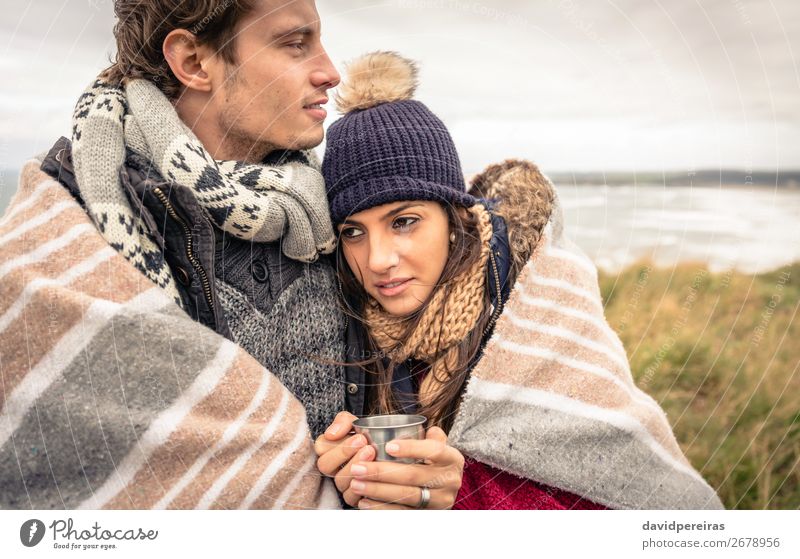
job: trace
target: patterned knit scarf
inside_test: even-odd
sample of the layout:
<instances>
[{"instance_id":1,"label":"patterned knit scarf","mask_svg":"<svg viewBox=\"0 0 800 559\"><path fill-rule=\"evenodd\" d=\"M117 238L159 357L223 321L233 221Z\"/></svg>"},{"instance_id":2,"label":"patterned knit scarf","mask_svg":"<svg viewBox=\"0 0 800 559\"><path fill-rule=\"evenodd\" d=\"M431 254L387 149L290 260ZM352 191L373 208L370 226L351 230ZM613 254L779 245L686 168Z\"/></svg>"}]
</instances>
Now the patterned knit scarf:
<instances>
[{"instance_id":1,"label":"patterned knit scarf","mask_svg":"<svg viewBox=\"0 0 800 559\"><path fill-rule=\"evenodd\" d=\"M165 179L189 188L214 224L227 233L239 238L260 242L282 241L282 251L290 258L307 262L315 261L319 254L332 252L335 247L335 238L328 210L325 186L313 151L302 152L309 164L295 162L278 165L249 164L236 161L215 161L207 152L198 139L180 119L171 103L152 82L134 79L123 88L112 86L98 78L79 98L73 117L73 158L78 184L89 214L106 240L150 279L177 298L174 280L163 258L162 249L142 225L141 219L132 209L120 180L119 172L125 162L127 148L146 158Z\"/></svg>"},{"instance_id":2,"label":"patterned knit scarf","mask_svg":"<svg viewBox=\"0 0 800 559\"><path fill-rule=\"evenodd\" d=\"M458 345L475 326L483 310L486 270L489 254L489 245L493 231L489 212L480 203L468 209L478 218L478 232L480 240L480 256L469 269L453 279L448 290L440 286L435 289L424 309L417 325L405 344L399 346L398 341L407 333L409 319L390 315L384 311L377 301L370 297L365 312L365 320L367 328L381 350L388 353L397 362L411 357L430 363L430 370L419 388L419 402L424 405L432 402L441 386L446 383L449 372L454 370L458 360Z\"/></svg>"}]
</instances>

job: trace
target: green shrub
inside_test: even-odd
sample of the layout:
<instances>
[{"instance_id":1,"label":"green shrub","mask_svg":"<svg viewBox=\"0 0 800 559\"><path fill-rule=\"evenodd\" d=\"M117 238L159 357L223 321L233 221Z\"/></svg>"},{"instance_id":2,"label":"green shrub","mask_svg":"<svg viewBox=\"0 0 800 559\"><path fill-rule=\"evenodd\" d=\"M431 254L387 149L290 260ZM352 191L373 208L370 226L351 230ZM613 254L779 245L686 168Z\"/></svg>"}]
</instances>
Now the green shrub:
<instances>
[{"instance_id":1,"label":"green shrub","mask_svg":"<svg viewBox=\"0 0 800 559\"><path fill-rule=\"evenodd\" d=\"M662 270L647 262L640 262L617 274L600 273L600 284L609 323L618 333L626 348L636 383L662 404L673 426L676 437L690 461L718 491L726 507L752 509L795 509L800 507L800 401L800 333L800 262L758 276L733 272L711 273L704 266L689 263Z\"/></svg>"}]
</instances>

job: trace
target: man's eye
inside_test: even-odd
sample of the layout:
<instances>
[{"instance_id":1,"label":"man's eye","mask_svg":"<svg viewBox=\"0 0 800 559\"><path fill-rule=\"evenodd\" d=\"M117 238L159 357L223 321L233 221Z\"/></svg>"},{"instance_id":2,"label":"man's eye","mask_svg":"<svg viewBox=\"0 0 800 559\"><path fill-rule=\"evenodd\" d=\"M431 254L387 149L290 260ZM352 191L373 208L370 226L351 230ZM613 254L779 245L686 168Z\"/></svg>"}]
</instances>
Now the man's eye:
<instances>
[{"instance_id":1,"label":"man's eye","mask_svg":"<svg viewBox=\"0 0 800 559\"><path fill-rule=\"evenodd\" d=\"M295 42L287 45L289 47L298 50L302 51L304 47L304 43L302 42Z\"/></svg>"},{"instance_id":2,"label":"man's eye","mask_svg":"<svg viewBox=\"0 0 800 559\"><path fill-rule=\"evenodd\" d=\"M393 223L393 227L402 231L406 231L420 219L414 217L400 217L395 219Z\"/></svg>"}]
</instances>

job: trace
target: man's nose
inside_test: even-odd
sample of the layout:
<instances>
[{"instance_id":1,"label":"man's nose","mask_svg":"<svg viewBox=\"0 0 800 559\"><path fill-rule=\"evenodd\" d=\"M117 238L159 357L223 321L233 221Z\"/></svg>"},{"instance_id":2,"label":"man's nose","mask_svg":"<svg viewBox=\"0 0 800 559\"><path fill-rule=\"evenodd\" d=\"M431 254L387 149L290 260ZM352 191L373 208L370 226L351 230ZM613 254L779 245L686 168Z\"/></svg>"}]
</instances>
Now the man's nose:
<instances>
[{"instance_id":1,"label":"man's nose","mask_svg":"<svg viewBox=\"0 0 800 559\"><path fill-rule=\"evenodd\" d=\"M317 66L311 75L312 84L318 88L329 89L335 87L340 83L341 77L328 56L324 48L321 55L317 60Z\"/></svg>"},{"instance_id":2,"label":"man's nose","mask_svg":"<svg viewBox=\"0 0 800 559\"><path fill-rule=\"evenodd\" d=\"M383 274L399 264L399 255L390 236L378 235L370 235L369 258L368 266L371 272L375 274Z\"/></svg>"}]
</instances>

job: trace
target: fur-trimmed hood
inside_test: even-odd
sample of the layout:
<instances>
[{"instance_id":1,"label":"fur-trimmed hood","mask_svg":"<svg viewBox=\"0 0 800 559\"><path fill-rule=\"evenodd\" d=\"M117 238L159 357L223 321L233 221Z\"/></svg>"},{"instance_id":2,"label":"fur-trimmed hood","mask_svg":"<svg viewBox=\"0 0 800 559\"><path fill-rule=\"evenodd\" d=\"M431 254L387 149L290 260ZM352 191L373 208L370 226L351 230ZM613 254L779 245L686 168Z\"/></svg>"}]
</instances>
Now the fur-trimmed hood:
<instances>
[{"instance_id":1,"label":"fur-trimmed hood","mask_svg":"<svg viewBox=\"0 0 800 559\"><path fill-rule=\"evenodd\" d=\"M476 197L496 201L494 213L502 217L507 225L511 258L510 277L515 278L528 261L541 236L554 208L556 197L555 190L551 182L543 175L535 164L529 161L516 159L510 159L498 164L492 164L472 179L469 193Z\"/></svg>"}]
</instances>

